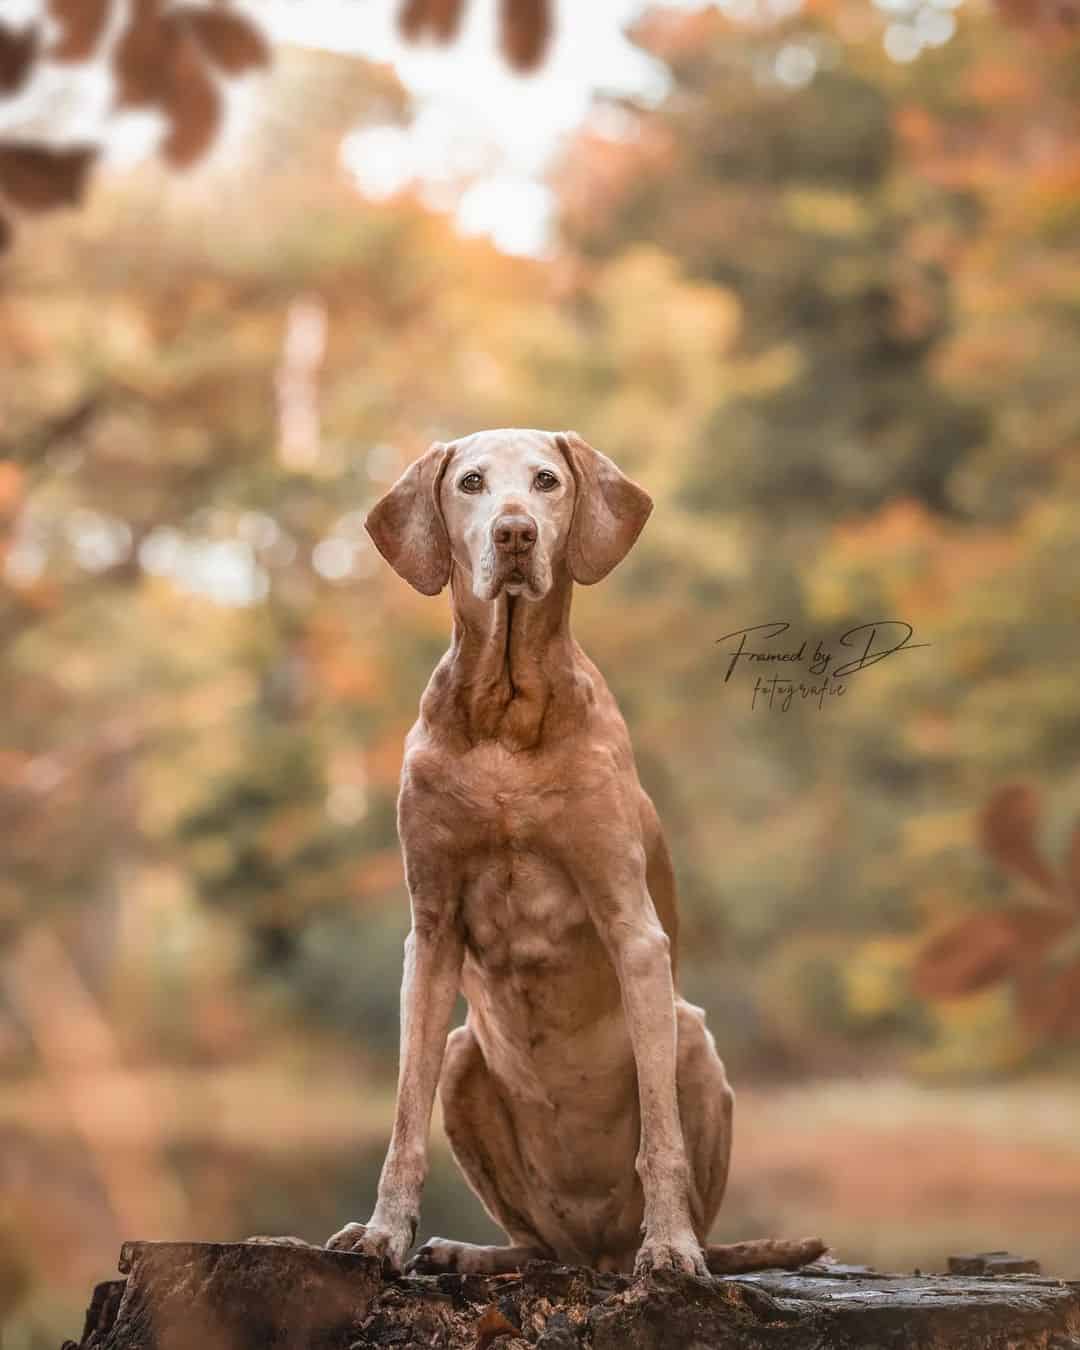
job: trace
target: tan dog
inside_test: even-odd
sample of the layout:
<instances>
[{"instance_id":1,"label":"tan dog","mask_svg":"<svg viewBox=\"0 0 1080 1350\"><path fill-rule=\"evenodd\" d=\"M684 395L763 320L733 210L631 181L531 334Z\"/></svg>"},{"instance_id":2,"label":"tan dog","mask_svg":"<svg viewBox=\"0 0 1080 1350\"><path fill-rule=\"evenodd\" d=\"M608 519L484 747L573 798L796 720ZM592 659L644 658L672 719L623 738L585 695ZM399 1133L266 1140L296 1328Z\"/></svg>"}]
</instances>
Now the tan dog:
<instances>
[{"instance_id":1,"label":"tan dog","mask_svg":"<svg viewBox=\"0 0 1080 1350\"><path fill-rule=\"evenodd\" d=\"M372 509L366 525L379 550L402 577L426 595L452 586L453 642L431 677L404 752L398 822L412 909L412 928L405 945L399 1085L392 1138L369 1223L349 1223L326 1246L378 1256L399 1272L414 1241L427 1165L429 1124L437 1083L449 1142L462 1172L510 1244L494 1248L432 1238L413 1258L409 1270L508 1271L535 1257L636 1273L668 1267L698 1273L802 1264L825 1250L819 1240L704 1246L724 1192L731 1148L733 1095L702 1013L675 993L676 899L670 858L653 804L640 786L626 726L601 675L570 633L572 583L597 583L627 555L653 507L648 495L576 434L499 429L432 446ZM446 1039L458 988L470 1004L466 1023Z\"/></svg>"}]
</instances>

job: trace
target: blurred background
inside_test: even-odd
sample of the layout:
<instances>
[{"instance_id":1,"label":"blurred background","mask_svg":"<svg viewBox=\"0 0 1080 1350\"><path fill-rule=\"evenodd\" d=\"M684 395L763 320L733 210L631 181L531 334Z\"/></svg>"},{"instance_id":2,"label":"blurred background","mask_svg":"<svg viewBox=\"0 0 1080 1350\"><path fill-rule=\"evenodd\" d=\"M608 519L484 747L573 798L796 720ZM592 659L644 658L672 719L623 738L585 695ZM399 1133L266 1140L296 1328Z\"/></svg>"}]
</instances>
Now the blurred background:
<instances>
[{"instance_id":1,"label":"blurred background","mask_svg":"<svg viewBox=\"0 0 1080 1350\"><path fill-rule=\"evenodd\" d=\"M502 425L575 428L649 488L657 508L636 550L607 582L576 594L575 631L618 695L673 851L681 886L683 991L704 1008L739 1095L732 1180L716 1239L821 1231L842 1259L934 1270L950 1252L1008 1246L1076 1278L1080 1273L1080 44L1071 8L1035 0L729 0L727 4L558 6L471 4L272 0L238 8L10 0L0 15L0 609L0 1319L8 1350L53 1347L78 1328L92 1282L110 1277L122 1238L235 1239L259 1231L318 1240L369 1212L392 1116L401 956L408 914L393 817L403 738L450 628L447 601L417 596L374 554L361 525L367 508L430 442ZM907 622L920 646L854 673L842 698L755 705L746 666L726 680L733 630L778 621L839 654L846 630L880 618ZM452 1167L437 1117L421 1232L477 1239L495 1231Z\"/></svg>"}]
</instances>

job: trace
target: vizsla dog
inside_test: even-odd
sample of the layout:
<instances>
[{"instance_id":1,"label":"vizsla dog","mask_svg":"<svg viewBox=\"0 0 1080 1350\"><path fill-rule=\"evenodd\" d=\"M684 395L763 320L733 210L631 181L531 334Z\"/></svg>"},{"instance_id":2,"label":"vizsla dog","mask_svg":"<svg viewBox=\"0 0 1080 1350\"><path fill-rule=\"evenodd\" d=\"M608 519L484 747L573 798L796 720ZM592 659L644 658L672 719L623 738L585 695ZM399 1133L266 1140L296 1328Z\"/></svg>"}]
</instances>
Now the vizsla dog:
<instances>
[{"instance_id":1,"label":"vizsla dog","mask_svg":"<svg viewBox=\"0 0 1080 1350\"><path fill-rule=\"evenodd\" d=\"M451 586L454 636L423 694L419 718L406 741L397 818L413 918L405 945L399 1082L392 1138L368 1224L349 1223L326 1246L374 1255L399 1272L415 1239L427 1162L429 1124L437 1085L451 1148L469 1184L508 1238L506 1247L431 1238L412 1259L409 1271L505 1272L537 1257L638 1274L667 1267L695 1273L800 1265L825 1250L819 1240L704 1245L725 1190L732 1136L733 1095L702 1011L680 999L674 987L677 910L671 862L654 806L640 785L625 723L600 673L572 636L569 622L572 585L599 583L628 553L653 507L649 495L576 434L507 428L434 444L369 512L366 529L393 569L425 595ZM447 1035L458 988L469 1004L466 1024Z\"/></svg>"}]
</instances>

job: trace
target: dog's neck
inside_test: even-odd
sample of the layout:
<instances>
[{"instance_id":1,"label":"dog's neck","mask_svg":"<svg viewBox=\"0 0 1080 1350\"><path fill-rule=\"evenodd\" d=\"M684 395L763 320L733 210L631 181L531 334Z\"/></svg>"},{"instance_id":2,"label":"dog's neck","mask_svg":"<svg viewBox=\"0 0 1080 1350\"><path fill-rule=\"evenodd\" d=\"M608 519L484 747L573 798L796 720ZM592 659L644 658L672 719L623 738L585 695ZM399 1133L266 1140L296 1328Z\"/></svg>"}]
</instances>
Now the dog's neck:
<instances>
[{"instance_id":1,"label":"dog's neck","mask_svg":"<svg viewBox=\"0 0 1080 1350\"><path fill-rule=\"evenodd\" d=\"M479 600L473 593L470 576L455 563L452 567L450 583L453 614L453 643L440 663L425 694L422 712L429 722L453 728L453 734L467 745L494 740L511 750L532 749L556 729L559 721L591 696L591 680L581 666L580 651L569 629L572 582L565 566L557 568L551 589L541 601L502 592L492 601Z\"/></svg>"}]
</instances>

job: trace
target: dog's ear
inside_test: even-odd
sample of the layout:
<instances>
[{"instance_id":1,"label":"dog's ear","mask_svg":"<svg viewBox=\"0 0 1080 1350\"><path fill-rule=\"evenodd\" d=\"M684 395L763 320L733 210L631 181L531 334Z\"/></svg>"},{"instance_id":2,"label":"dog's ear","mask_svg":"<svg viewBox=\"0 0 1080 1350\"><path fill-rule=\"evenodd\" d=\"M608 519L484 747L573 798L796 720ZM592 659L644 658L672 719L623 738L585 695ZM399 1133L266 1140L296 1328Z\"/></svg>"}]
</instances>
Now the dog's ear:
<instances>
[{"instance_id":1,"label":"dog's ear","mask_svg":"<svg viewBox=\"0 0 1080 1350\"><path fill-rule=\"evenodd\" d=\"M555 435L556 443L566 458L575 480L576 494L567 547L568 566L573 580L586 585L600 581L624 558L638 537L653 507L652 499L643 489L623 474L609 458L596 450L574 431Z\"/></svg>"},{"instance_id":2,"label":"dog's ear","mask_svg":"<svg viewBox=\"0 0 1080 1350\"><path fill-rule=\"evenodd\" d=\"M390 489L372 508L366 518L365 527L379 551L401 577L424 595L437 595L449 581L451 559L450 542L439 500L441 481L451 454L450 446L437 441L402 474Z\"/></svg>"}]
</instances>

